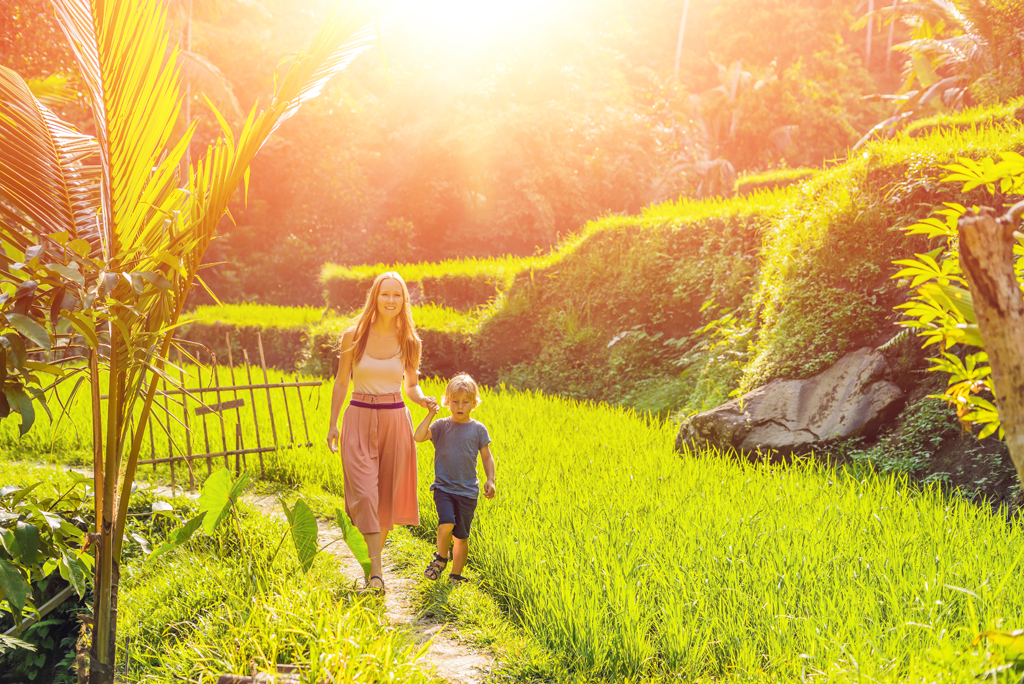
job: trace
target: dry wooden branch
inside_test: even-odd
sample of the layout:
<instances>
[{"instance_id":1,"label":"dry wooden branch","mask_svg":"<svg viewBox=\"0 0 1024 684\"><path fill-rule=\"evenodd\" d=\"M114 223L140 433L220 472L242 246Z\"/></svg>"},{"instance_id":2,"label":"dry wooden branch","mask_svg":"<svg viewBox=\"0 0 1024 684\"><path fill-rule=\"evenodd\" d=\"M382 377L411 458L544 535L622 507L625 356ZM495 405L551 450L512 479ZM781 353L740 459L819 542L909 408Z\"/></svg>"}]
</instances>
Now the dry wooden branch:
<instances>
[{"instance_id":1,"label":"dry wooden branch","mask_svg":"<svg viewBox=\"0 0 1024 684\"><path fill-rule=\"evenodd\" d=\"M1024 210L1024 202L1019 202L1002 216L988 207L969 211L959 219L960 262L970 284L980 333L989 359L999 415L1008 447L1020 481L1024 486L1024 296L1015 275L1013 252L1016 228Z\"/></svg>"}]
</instances>

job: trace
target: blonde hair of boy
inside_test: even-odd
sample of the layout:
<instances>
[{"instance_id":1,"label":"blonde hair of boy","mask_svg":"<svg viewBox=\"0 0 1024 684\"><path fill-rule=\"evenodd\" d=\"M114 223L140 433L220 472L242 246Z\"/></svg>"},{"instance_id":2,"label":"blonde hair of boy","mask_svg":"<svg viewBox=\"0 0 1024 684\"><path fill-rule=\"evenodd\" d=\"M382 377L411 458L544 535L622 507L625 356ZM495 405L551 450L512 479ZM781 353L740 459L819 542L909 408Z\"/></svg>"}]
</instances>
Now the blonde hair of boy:
<instances>
[{"instance_id":1,"label":"blonde hair of boy","mask_svg":"<svg viewBox=\"0 0 1024 684\"><path fill-rule=\"evenodd\" d=\"M440 404L448 407L450 398L457 394L465 394L471 396L474 400L477 407L481 402L478 386L476 382L469 374L462 373L453 377L448 383L445 390L445 394Z\"/></svg>"}]
</instances>

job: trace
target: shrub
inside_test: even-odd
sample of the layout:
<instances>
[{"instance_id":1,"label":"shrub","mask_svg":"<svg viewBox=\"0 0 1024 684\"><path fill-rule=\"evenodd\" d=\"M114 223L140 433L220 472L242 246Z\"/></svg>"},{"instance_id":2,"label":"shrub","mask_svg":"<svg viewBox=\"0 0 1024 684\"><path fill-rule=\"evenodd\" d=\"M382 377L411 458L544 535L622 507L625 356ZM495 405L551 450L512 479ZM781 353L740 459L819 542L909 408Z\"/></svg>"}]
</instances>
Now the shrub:
<instances>
[{"instance_id":1,"label":"shrub","mask_svg":"<svg viewBox=\"0 0 1024 684\"><path fill-rule=\"evenodd\" d=\"M499 293L507 285L505 277L491 273L479 273L473 274L457 273L434 276L424 276L420 283L423 300L432 304L464 310L485 304Z\"/></svg>"},{"instance_id":2,"label":"shrub","mask_svg":"<svg viewBox=\"0 0 1024 684\"><path fill-rule=\"evenodd\" d=\"M362 308L368 290L374 279L380 273L391 270L398 271L410 286L410 295L414 303L431 304L463 310L486 304L492 298L510 285L517 274L548 263L557 258L554 254L537 257L519 257L509 256L478 259L473 258L409 264L345 266L327 263L322 267L320 278L327 306L341 313L350 313Z\"/></svg>"},{"instance_id":3,"label":"shrub","mask_svg":"<svg viewBox=\"0 0 1024 684\"><path fill-rule=\"evenodd\" d=\"M737 181L735 192L740 195L746 195L759 190L766 190L782 188L803 182L815 176L819 171L818 169L804 168L798 168L792 169L784 168L766 172L741 176Z\"/></svg>"},{"instance_id":4,"label":"shrub","mask_svg":"<svg viewBox=\"0 0 1024 684\"><path fill-rule=\"evenodd\" d=\"M219 363L228 363L228 352L226 339L230 338L232 359L236 365L242 363L244 351L248 352L250 363L259 365L258 339L262 338L264 354L267 365L290 371L296 368L303 359L307 345L307 328L323 316L323 310L313 307L288 307L243 304L223 306L200 306L189 315L190 322L182 328L179 337L203 345L217 357Z\"/></svg>"}]
</instances>

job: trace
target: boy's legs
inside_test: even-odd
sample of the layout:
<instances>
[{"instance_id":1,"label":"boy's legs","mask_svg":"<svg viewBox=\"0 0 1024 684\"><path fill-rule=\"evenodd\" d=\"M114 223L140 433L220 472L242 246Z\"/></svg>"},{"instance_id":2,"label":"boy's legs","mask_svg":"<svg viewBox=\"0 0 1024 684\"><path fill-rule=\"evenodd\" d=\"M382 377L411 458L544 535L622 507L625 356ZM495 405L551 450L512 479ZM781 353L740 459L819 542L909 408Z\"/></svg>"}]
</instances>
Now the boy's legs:
<instances>
[{"instance_id":1,"label":"boy's legs","mask_svg":"<svg viewBox=\"0 0 1024 684\"><path fill-rule=\"evenodd\" d=\"M437 533L437 551L438 555L447 558L452 544L452 537L454 526L453 522L439 525Z\"/></svg>"},{"instance_id":2,"label":"boy's legs","mask_svg":"<svg viewBox=\"0 0 1024 684\"><path fill-rule=\"evenodd\" d=\"M434 488L433 495L438 516L437 542L436 555L447 560L452 540L452 536L456 521L455 509L456 505L453 496L442 490ZM437 579L448 564L435 558L430 563L425 573L429 579Z\"/></svg>"},{"instance_id":3,"label":"boy's legs","mask_svg":"<svg viewBox=\"0 0 1024 684\"><path fill-rule=\"evenodd\" d=\"M461 576L467 560L469 547L468 539L476 506L478 500L468 497L459 496L455 499L457 504L455 512L456 522L453 528L454 543L453 550L453 559L451 574Z\"/></svg>"},{"instance_id":4,"label":"boy's legs","mask_svg":"<svg viewBox=\"0 0 1024 684\"><path fill-rule=\"evenodd\" d=\"M451 570L451 574L461 575L466 563L468 555L468 538L464 539L454 538L453 561Z\"/></svg>"}]
</instances>

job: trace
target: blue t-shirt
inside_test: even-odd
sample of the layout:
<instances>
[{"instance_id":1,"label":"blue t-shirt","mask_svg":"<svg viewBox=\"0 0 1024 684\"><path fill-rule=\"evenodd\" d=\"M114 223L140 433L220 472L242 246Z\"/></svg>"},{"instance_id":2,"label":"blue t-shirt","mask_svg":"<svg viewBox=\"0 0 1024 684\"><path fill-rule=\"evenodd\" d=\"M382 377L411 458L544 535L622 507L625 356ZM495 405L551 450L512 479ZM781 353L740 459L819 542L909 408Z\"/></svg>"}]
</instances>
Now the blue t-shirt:
<instances>
[{"instance_id":1,"label":"blue t-shirt","mask_svg":"<svg viewBox=\"0 0 1024 684\"><path fill-rule=\"evenodd\" d=\"M435 471L435 480L430 489L438 488L448 493L475 499L479 497L479 484L477 476L476 465L479 451L491 442L487 429L482 423L472 419L466 423L457 423L448 417L434 422L431 426L431 440L435 449L434 467Z\"/></svg>"}]
</instances>

